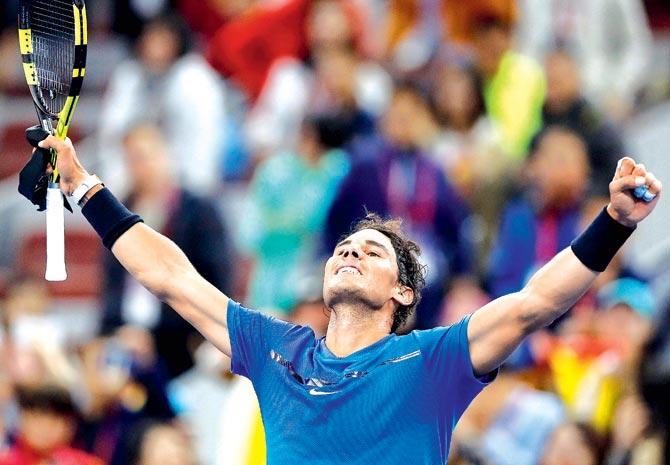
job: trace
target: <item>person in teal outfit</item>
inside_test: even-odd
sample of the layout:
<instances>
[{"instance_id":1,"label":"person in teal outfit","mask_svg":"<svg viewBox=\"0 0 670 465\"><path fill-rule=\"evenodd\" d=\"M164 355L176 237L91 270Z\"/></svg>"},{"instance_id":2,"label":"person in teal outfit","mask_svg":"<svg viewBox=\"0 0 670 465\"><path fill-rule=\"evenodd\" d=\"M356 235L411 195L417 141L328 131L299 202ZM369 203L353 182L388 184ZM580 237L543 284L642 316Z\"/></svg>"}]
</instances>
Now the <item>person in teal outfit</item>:
<instances>
[{"instance_id":1,"label":"person in teal outfit","mask_svg":"<svg viewBox=\"0 0 670 465\"><path fill-rule=\"evenodd\" d=\"M321 266L317 259L318 249L326 215L342 180L349 173L350 165L348 154L339 148L345 141L345 134L336 118L328 116L312 116L304 121L298 143L295 151L280 152L264 161L257 169L251 183L249 199L241 225L241 244L243 249L256 259L249 287L249 301L257 308L288 313L311 284L315 275L315 266Z\"/></svg>"}]
</instances>

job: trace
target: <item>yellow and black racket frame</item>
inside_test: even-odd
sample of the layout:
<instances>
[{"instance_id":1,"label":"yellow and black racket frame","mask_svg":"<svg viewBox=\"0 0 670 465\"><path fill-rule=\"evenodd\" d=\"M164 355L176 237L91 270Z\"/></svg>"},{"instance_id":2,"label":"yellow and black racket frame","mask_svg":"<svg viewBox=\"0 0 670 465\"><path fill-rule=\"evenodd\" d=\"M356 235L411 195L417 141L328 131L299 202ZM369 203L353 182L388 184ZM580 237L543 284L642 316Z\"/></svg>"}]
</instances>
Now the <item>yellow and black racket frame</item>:
<instances>
[{"instance_id":1,"label":"yellow and black racket frame","mask_svg":"<svg viewBox=\"0 0 670 465\"><path fill-rule=\"evenodd\" d=\"M62 140L66 137L80 94L86 69L86 62L88 38L86 8L83 0L72 0L72 8L74 27L74 63L72 71L72 79L67 98L63 107L57 115L51 112L45 102L38 80L38 75L35 65L31 24L31 16L32 0L20 0L19 5L18 22L19 42L24 74L33 99L40 123L44 130ZM58 183L58 174L56 168L56 152L51 151L51 164L54 170L51 179L52 183ZM56 125L54 130L54 121Z\"/></svg>"}]
</instances>

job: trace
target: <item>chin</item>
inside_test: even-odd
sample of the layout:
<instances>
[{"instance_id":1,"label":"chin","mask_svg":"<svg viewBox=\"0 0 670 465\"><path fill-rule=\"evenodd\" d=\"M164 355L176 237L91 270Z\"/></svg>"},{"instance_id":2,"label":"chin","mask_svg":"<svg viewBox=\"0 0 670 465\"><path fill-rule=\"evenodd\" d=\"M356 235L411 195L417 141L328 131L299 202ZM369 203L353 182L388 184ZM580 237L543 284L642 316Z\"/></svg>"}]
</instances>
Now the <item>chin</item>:
<instances>
[{"instance_id":1,"label":"chin","mask_svg":"<svg viewBox=\"0 0 670 465\"><path fill-rule=\"evenodd\" d=\"M324 290L324 302L329 309L339 305L346 305L360 307L367 307L373 310L381 308L383 304L378 303L369 293L366 288L354 283L345 283L341 281Z\"/></svg>"}]
</instances>

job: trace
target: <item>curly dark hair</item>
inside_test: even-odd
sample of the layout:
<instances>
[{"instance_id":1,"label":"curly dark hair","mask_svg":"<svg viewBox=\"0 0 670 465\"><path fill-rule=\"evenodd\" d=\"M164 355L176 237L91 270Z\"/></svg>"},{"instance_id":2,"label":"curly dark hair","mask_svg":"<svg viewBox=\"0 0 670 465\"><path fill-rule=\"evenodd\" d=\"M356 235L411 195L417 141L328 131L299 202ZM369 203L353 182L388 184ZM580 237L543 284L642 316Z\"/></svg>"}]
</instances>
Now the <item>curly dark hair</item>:
<instances>
[{"instance_id":1,"label":"curly dark hair","mask_svg":"<svg viewBox=\"0 0 670 465\"><path fill-rule=\"evenodd\" d=\"M391 331L395 332L405 323L420 301L422 290L425 286L425 278L426 266L418 261L418 257L421 253L419 245L408 238L402 227L402 220L398 218L386 219L375 213L367 212L365 217L353 224L351 230L343 237L347 237L362 230L371 229L378 231L388 237L395 251L398 270L398 282L412 290L414 295L412 302L408 305L398 305L394 312Z\"/></svg>"}]
</instances>

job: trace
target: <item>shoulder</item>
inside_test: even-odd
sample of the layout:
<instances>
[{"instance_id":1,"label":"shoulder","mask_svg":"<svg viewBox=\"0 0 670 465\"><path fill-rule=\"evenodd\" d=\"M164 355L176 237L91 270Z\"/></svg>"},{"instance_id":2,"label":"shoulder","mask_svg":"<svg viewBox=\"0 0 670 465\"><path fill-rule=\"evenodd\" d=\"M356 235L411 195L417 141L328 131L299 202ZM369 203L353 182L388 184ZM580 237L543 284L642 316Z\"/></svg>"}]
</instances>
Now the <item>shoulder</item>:
<instances>
[{"instance_id":1,"label":"shoulder","mask_svg":"<svg viewBox=\"0 0 670 465\"><path fill-rule=\"evenodd\" d=\"M351 165L348 154L344 151L340 149L334 149L329 151L324 155L322 163L326 171L336 177L344 176L349 170Z\"/></svg>"},{"instance_id":2,"label":"shoulder","mask_svg":"<svg viewBox=\"0 0 670 465\"><path fill-rule=\"evenodd\" d=\"M232 323L241 325L249 332L255 330L262 332L266 337L271 336L272 340L281 339L293 343L297 340L304 339L313 343L317 340L311 328L295 324L281 319L267 313L252 309L247 308L232 300L229 300L227 311L229 325Z\"/></svg>"},{"instance_id":3,"label":"shoulder","mask_svg":"<svg viewBox=\"0 0 670 465\"><path fill-rule=\"evenodd\" d=\"M441 326L424 330L414 330L408 335L416 340L420 346L429 348L437 344L443 343L449 339L456 339L462 335L461 332L466 332L471 315L468 315L458 322L448 326Z\"/></svg>"},{"instance_id":4,"label":"shoulder","mask_svg":"<svg viewBox=\"0 0 670 465\"><path fill-rule=\"evenodd\" d=\"M268 182L272 184L282 184L292 177L295 173L303 169L298 155L292 152L284 151L272 155L263 161L258 167L254 176L256 180L260 179L264 182Z\"/></svg>"}]
</instances>

